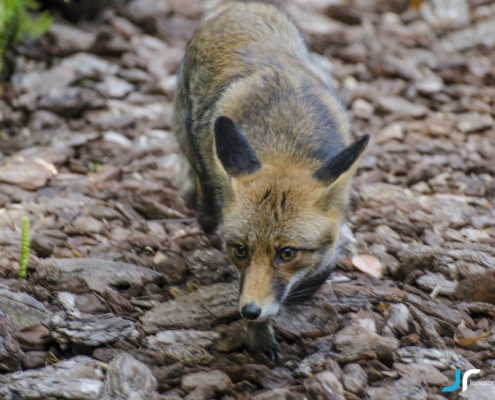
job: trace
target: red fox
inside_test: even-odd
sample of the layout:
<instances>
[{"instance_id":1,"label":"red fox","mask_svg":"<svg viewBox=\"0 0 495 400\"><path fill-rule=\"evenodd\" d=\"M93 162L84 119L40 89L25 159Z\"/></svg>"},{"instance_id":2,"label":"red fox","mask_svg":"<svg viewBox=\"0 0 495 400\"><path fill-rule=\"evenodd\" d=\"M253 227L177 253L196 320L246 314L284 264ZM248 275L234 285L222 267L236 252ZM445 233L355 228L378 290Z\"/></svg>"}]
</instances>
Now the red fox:
<instances>
[{"instance_id":1,"label":"red fox","mask_svg":"<svg viewBox=\"0 0 495 400\"><path fill-rule=\"evenodd\" d=\"M351 144L347 115L324 74L313 61L299 31L285 14L273 6L260 3L226 3L200 26L189 43L179 73L178 86L174 102L174 129L183 155L179 177L181 192L186 201L196 208L198 221L206 232L213 231L222 219L226 251L239 270L240 282L239 308L242 317L248 321L248 339L253 350L263 352L276 359L280 351L268 318L276 315L282 305L310 298L327 278L334 263L343 215L348 201L350 183L369 138L368 134Z\"/></svg>"}]
</instances>

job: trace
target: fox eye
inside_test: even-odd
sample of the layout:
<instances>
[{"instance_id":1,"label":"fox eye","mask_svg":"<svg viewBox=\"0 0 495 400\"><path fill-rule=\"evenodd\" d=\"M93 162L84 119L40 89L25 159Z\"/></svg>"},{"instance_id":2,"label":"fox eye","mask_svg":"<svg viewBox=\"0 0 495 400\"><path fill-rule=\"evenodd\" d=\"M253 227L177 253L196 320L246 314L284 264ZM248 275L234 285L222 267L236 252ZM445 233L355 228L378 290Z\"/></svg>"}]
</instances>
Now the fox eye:
<instances>
[{"instance_id":1,"label":"fox eye","mask_svg":"<svg viewBox=\"0 0 495 400\"><path fill-rule=\"evenodd\" d=\"M280 257L285 261L289 261L295 258L297 254L297 250L293 249L295 248L288 247L284 247L280 252Z\"/></svg>"},{"instance_id":2,"label":"fox eye","mask_svg":"<svg viewBox=\"0 0 495 400\"><path fill-rule=\"evenodd\" d=\"M239 259L243 259L246 257L247 253L247 251L245 247L240 245L236 245L235 247L234 245L234 255Z\"/></svg>"}]
</instances>

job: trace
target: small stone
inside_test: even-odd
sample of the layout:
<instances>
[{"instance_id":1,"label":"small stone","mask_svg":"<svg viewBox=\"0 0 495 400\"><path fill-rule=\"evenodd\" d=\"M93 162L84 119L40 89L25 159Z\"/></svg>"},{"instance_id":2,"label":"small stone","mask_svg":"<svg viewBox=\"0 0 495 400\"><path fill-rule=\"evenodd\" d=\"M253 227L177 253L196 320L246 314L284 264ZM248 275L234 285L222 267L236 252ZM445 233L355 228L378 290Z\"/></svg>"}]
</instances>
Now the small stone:
<instances>
[{"instance_id":1,"label":"small stone","mask_svg":"<svg viewBox=\"0 0 495 400\"><path fill-rule=\"evenodd\" d=\"M418 118L424 116L429 111L427 107L421 104L415 104L406 99L402 97L396 96L384 96L378 98L377 101L380 108L385 111L391 113L396 113L404 116L408 116Z\"/></svg>"},{"instance_id":2,"label":"small stone","mask_svg":"<svg viewBox=\"0 0 495 400\"><path fill-rule=\"evenodd\" d=\"M433 366L429 364L414 363L408 364L394 363L393 367L401 376L413 378L425 383L429 385L433 385L437 386L446 385L448 381L447 377L441 373L438 369Z\"/></svg>"},{"instance_id":3,"label":"small stone","mask_svg":"<svg viewBox=\"0 0 495 400\"><path fill-rule=\"evenodd\" d=\"M53 23L46 35L51 43L51 51L54 55L63 56L85 51L89 49L95 40L96 34L92 32L87 32L72 25L68 25L57 23Z\"/></svg>"},{"instance_id":4,"label":"small stone","mask_svg":"<svg viewBox=\"0 0 495 400\"><path fill-rule=\"evenodd\" d=\"M12 157L6 160L8 161L0 166L0 181L15 185L28 190L34 190L45 186L49 179L51 179L57 175L57 168L51 163L49 163L39 158L27 159L23 157Z\"/></svg>"},{"instance_id":5,"label":"small stone","mask_svg":"<svg viewBox=\"0 0 495 400\"><path fill-rule=\"evenodd\" d=\"M103 230L105 226L102 222L90 217L81 216L75 220L72 224L73 227L83 235L87 235L98 234Z\"/></svg>"},{"instance_id":6,"label":"small stone","mask_svg":"<svg viewBox=\"0 0 495 400\"><path fill-rule=\"evenodd\" d=\"M104 140L108 142L116 144L124 148L131 149L133 148L133 142L123 135L116 132L111 131L104 133Z\"/></svg>"},{"instance_id":7,"label":"small stone","mask_svg":"<svg viewBox=\"0 0 495 400\"><path fill-rule=\"evenodd\" d=\"M401 124L397 123L394 123L387 126L381 130L373 140L376 144L380 144L394 139L399 140L404 140L404 132Z\"/></svg>"},{"instance_id":8,"label":"small stone","mask_svg":"<svg viewBox=\"0 0 495 400\"><path fill-rule=\"evenodd\" d=\"M365 100L360 98L358 98L353 102L351 110L354 116L361 119L368 120L374 113L374 108L372 104Z\"/></svg>"},{"instance_id":9,"label":"small stone","mask_svg":"<svg viewBox=\"0 0 495 400\"><path fill-rule=\"evenodd\" d=\"M495 387L493 384L489 385L475 385L471 382L467 390L459 393L457 399L460 400L493 400L495 397Z\"/></svg>"},{"instance_id":10,"label":"small stone","mask_svg":"<svg viewBox=\"0 0 495 400\"><path fill-rule=\"evenodd\" d=\"M444 84L441 78L436 76L431 76L431 77L420 80L414 84L418 91L423 94L429 95L440 92L444 88Z\"/></svg>"},{"instance_id":11,"label":"small stone","mask_svg":"<svg viewBox=\"0 0 495 400\"><path fill-rule=\"evenodd\" d=\"M49 341L49 330L43 326L37 326L29 330L20 332L16 332L15 336L21 347L25 351L45 350L46 345Z\"/></svg>"},{"instance_id":12,"label":"small stone","mask_svg":"<svg viewBox=\"0 0 495 400\"><path fill-rule=\"evenodd\" d=\"M385 362L390 362L393 357L393 352L399 347L399 341L393 338L386 338L372 332L360 325L351 325L339 331L335 336L334 343L336 349L339 353L335 359L339 362L350 362L355 361L364 356L364 354L371 351L375 352L377 358Z\"/></svg>"},{"instance_id":13,"label":"small stone","mask_svg":"<svg viewBox=\"0 0 495 400\"><path fill-rule=\"evenodd\" d=\"M420 400L427 400L427 393L426 389L420 381L416 379L404 377L393 382L389 385L382 387L370 388L366 391L370 400L397 399Z\"/></svg>"},{"instance_id":14,"label":"small stone","mask_svg":"<svg viewBox=\"0 0 495 400\"><path fill-rule=\"evenodd\" d=\"M30 351L24 353L22 357L22 363L25 369L33 369L42 367L46 365L46 360L50 357L50 353L47 351Z\"/></svg>"},{"instance_id":15,"label":"small stone","mask_svg":"<svg viewBox=\"0 0 495 400\"><path fill-rule=\"evenodd\" d=\"M363 390L367 383L368 377L366 373L360 365L356 363L352 363L346 365L343 369L343 374L342 378L345 389L356 394L360 394Z\"/></svg>"},{"instance_id":16,"label":"small stone","mask_svg":"<svg viewBox=\"0 0 495 400\"><path fill-rule=\"evenodd\" d=\"M152 374L148 367L127 353L120 353L109 364L104 385L100 399L105 400L131 400L150 399L154 393L157 386L156 378Z\"/></svg>"},{"instance_id":17,"label":"small stone","mask_svg":"<svg viewBox=\"0 0 495 400\"><path fill-rule=\"evenodd\" d=\"M121 317L113 316L113 314L107 314L105 315L97 316L71 321L66 321L58 323L52 331L51 336L61 343L70 343L80 345L95 347L105 344L112 343L119 339L125 339L134 340L140 336L139 332L132 321L129 321Z\"/></svg>"},{"instance_id":18,"label":"small stone","mask_svg":"<svg viewBox=\"0 0 495 400\"><path fill-rule=\"evenodd\" d=\"M390 313L387 321L387 325L396 335L401 336L405 336L409 333L412 322L412 318L408 308L403 304L400 303L396 304L392 304L390 308Z\"/></svg>"},{"instance_id":19,"label":"small stone","mask_svg":"<svg viewBox=\"0 0 495 400\"><path fill-rule=\"evenodd\" d=\"M76 308L83 313L94 314L109 311L105 305L99 297L92 293L84 293L76 296L75 305Z\"/></svg>"},{"instance_id":20,"label":"small stone","mask_svg":"<svg viewBox=\"0 0 495 400\"><path fill-rule=\"evenodd\" d=\"M494 122L492 116L489 114L481 114L477 112L470 112L468 113L462 114L459 116L459 120L457 124L457 129L462 132L465 133L475 132L492 127Z\"/></svg>"},{"instance_id":21,"label":"small stone","mask_svg":"<svg viewBox=\"0 0 495 400\"><path fill-rule=\"evenodd\" d=\"M454 30L468 25L470 21L470 12L468 2L465 0L431 0L421 4L420 10L423 17L437 32L444 32Z\"/></svg>"},{"instance_id":22,"label":"small stone","mask_svg":"<svg viewBox=\"0 0 495 400\"><path fill-rule=\"evenodd\" d=\"M216 387L218 391L223 392L231 388L232 382L228 375L221 371L217 370L211 371L202 371L188 374L183 376L181 380L180 388L189 393L198 387L206 385Z\"/></svg>"},{"instance_id":23,"label":"small stone","mask_svg":"<svg viewBox=\"0 0 495 400\"><path fill-rule=\"evenodd\" d=\"M105 97L116 98L122 98L135 89L135 86L126 81L122 79L117 78L114 76L110 75L105 77L103 81L95 85L95 89L102 95Z\"/></svg>"},{"instance_id":24,"label":"small stone","mask_svg":"<svg viewBox=\"0 0 495 400\"><path fill-rule=\"evenodd\" d=\"M7 289L0 288L0 311L3 311L13 323L14 327L20 330L28 328L45 323L50 316L50 312L39 302L32 297L22 292L14 292Z\"/></svg>"},{"instance_id":25,"label":"small stone","mask_svg":"<svg viewBox=\"0 0 495 400\"><path fill-rule=\"evenodd\" d=\"M317 399L345 400L343 389L342 385L337 378L331 371L327 371L317 373L314 377L310 378L309 382L304 382L305 389L311 394L310 398Z\"/></svg>"},{"instance_id":26,"label":"small stone","mask_svg":"<svg viewBox=\"0 0 495 400\"><path fill-rule=\"evenodd\" d=\"M0 372L13 372L19 370L21 367L21 361L23 354L21 349L18 343L13 336L13 327L6 318L0 317Z\"/></svg>"}]
</instances>

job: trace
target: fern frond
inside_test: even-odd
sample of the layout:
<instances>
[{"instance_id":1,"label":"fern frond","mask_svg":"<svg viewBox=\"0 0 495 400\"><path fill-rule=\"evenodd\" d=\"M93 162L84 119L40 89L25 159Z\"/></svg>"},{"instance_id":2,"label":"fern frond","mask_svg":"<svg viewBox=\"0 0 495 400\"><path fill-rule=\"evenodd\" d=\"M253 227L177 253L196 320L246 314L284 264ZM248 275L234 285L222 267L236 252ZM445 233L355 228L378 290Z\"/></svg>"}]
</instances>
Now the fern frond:
<instances>
[{"instance_id":1,"label":"fern frond","mask_svg":"<svg viewBox=\"0 0 495 400\"><path fill-rule=\"evenodd\" d=\"M27 272L29 260L30 246L30 226L29 219L26 215L22 218L21 233L21 248L20 261L19 278L27 278Z\"/></svg>"}]
</instances>

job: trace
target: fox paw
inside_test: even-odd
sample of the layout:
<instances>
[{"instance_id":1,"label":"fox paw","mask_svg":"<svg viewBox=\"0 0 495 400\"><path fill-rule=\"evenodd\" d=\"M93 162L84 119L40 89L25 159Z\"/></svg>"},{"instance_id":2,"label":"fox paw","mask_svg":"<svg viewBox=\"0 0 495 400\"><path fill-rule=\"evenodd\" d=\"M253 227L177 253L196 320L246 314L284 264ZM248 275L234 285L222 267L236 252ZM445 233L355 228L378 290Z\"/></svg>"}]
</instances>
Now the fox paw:
<instances>
[{"instance_id":1,"label":"fox paw","mask_svg":"<svg viewBox=\"0 0 495 400\"><path fill-rule=\"evenodd\" d=\"M275 338L273 330L269 321L254 323L248 323L248 332L249 346L252 351L256 353L262 353L266 355L268 359L274 362L278 362L282 354L281 348Z\"/></svg>"}]
</instances>

